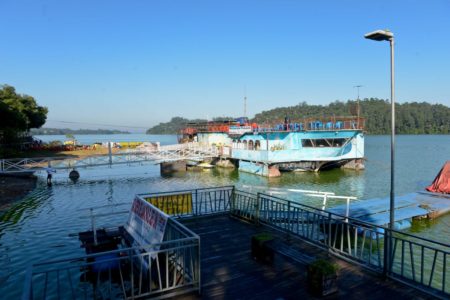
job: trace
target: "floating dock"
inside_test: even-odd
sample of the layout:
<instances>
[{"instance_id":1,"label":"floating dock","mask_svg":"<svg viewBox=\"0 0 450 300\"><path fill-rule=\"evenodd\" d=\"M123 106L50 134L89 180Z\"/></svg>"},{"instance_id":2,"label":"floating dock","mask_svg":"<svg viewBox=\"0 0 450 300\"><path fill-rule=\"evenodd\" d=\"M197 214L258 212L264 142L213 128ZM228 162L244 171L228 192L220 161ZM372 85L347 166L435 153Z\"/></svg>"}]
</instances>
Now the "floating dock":
<instances>
[{"instance_id":1,"label":"floating dock","mask_svg":"<svg viewBox=\"0 0 450 300\"><path fill-rule=\"evenodd\" d=\"M411 227L412 220L426 218L430 220L450 212L450 194L444 194L425 192L416 192L401 196L395 197L395 212L394 216L395 220L394 228L399 230ZM350 204L349 217L370 223L386 227L389 223L390 211L389 213L390 202L390 198L376 198ZM346 205L340 205L326 210L336 214L346 215Z\"/></svg>"}]
</instances>

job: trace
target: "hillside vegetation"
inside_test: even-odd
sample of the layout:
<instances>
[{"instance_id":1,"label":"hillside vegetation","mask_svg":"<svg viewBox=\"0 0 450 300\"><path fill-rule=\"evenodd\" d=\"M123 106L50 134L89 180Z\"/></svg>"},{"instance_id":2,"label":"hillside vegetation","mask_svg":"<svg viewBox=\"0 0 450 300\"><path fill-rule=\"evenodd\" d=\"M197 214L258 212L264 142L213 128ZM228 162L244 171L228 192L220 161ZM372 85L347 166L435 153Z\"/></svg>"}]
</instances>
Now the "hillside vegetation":
<instances>
[{"instance_id":1,"label":"hillside vegetation","mask_svg":"<svg viewBox=\"0 0 450 300\"><path fill-rule=\"evenodd\" d=\"M168 122L163 122L151 128L146 131L147 134L177 134L185 127L187 123L192 122L206 122L206 120L204 119L194 119L190 120L182 117L174 117ZM214 120L212 121L218 121L234 119L233 117L217 117L212 119Z\"/></svg>"},{"instance_id":2,"label":"hillside vegetation","mask_svg":"<svg viewBox=\"0 0 450 300\"><path fill-rule=\"evenodd\" d=\"M441 104L436 104L411 102L411 103L396 104L396 132L399 134L450 134L450 108ZM290 118L291 122L300 121L306 117L320 117L356 115L356 101L346 101L348 102L336 101L326 105L311 105L304 102L294 106L276 108L256 114L251 121L258 123L269 123L282 122L286 116ZM374 98L366 99L360 101L360 112L361 116L366 118L366 132L370 134L390 134L391 111L390 102L386 100ZM149 129L146 133L157 134L176 134L185 126L187 122L198 121L206 121L204 120L190 120L175 116L172 120L166 123L162 123Z\"/></svg>"},{"instance_id":3,"label":"hillside vegetation","mask_svg":"<svg viewBox=\"0 0 450 300\"><path fill-rule=\"evenodd\" d=\"M33 135L53 135L80 134L84 134L88 135L93 134L130 134L130 132L117 130L101 129L79 129L57 128L38 128L36 129L31 129L30 132Z\"/></svg>"}]
</instances>

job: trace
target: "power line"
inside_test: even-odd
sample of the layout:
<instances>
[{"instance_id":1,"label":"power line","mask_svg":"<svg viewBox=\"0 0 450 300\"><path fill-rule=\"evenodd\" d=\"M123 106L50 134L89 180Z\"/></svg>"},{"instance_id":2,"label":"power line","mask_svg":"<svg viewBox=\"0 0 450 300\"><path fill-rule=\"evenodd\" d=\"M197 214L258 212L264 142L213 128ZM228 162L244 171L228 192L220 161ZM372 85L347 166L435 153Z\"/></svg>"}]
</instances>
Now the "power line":
<instances>
[{"instance_id":1,"label":"power line","mask_svg":"<svg viewBox=\"0 0 450 300\"><path fill-rule=\"evenodd\" d=\"M120 125L105 124L97 123L78 122L74 121L70 121L52 120L47 120L47 121L63 123L70 124L77 124L88 125L101 126L114 127L133 128L148 129L149 127L138 126Z\"/></svg>"}]
</instances>

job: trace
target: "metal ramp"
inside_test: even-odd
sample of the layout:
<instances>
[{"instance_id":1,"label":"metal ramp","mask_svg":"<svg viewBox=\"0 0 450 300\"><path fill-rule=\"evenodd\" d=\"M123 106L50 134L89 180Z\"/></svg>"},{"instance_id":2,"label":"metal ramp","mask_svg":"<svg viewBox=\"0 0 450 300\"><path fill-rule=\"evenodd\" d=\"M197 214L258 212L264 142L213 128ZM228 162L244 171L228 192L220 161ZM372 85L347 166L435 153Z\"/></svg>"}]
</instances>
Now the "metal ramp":
<instances>
[{"instance_id":1,"label":"metal ramp","mask_svg":"<svg viewBox=\"0 0 450 300\"><path fill-rule=\"evenodd\" d=\"M219 157L218 149L216 147L206 146L196 143L187 143L185 144L179 144L175 145L161 146L156 149L136 151L128 151L114 154L110 153L106 155L99 155L75 158L59 157L26 158L12 159L4 159L0 160L0 174L28 173L45 170L50 167L54 169L71 169L122 164L128 165L129 164L149 162L155 164L184 160L201 161L207 158Z\"/></svg>"},{"instance_id":2,"label":"metal ramp","mask_svg":"<svg viewBox=\"0 0 450 300\"><path fill-rule=\"evenodd\" d=\"M414 218L428 218L432 219L446 213L450 212L450 195L441 194L426 192L417 192L395 197L395 227L398 229L404 229L411 225L410 221ZM349 212L349 217L370 223L382 226L389 224L389 198L375 198L352 203ZM344 214L348 207L344 205L340 205L335 207L326 210L336 214Z\"/></svg>"}]
</instances>

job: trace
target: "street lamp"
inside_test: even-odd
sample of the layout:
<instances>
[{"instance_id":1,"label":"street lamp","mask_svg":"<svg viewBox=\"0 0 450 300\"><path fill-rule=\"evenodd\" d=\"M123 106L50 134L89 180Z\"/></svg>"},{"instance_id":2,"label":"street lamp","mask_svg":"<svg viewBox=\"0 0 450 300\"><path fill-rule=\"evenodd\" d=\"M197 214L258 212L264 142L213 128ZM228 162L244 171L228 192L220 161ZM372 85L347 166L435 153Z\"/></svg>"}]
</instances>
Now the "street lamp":
<instances>
[{"instance_id":1,"label":"street lamp","mask_svg":"<svg viewBox=\"0 0 450 300\"><path fill-rule=\"evenodd\" d=\"M391 269L392 241L391 235L395 220L394 215L395 206L394 183L394 159L395 155L394 151L395 145L395 115L394 72L394 34L388 30L378 30L365 34L364 38L379 41L390 41L390 52L391 74L391 172L390 195L390 211L389 232L385 249L386 249L384 262L385 268L385 272ZM386 269L387 265L390 268Z\"/></svg>"}]
</instances>

